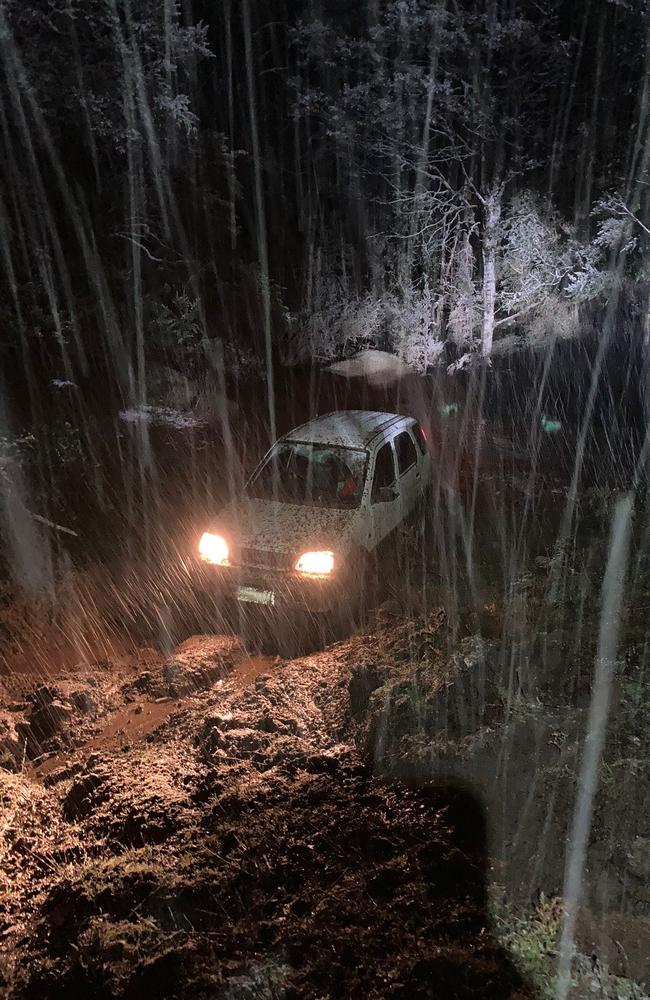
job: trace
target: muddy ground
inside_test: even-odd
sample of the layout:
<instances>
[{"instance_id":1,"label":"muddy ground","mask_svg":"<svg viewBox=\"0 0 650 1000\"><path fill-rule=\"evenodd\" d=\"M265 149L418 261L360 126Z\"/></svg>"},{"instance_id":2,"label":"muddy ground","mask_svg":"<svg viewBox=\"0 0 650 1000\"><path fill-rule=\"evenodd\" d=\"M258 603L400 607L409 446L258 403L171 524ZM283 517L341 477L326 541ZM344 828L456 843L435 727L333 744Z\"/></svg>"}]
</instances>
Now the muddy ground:
<instances>
[{"instance_id":1,"label":"muddy ground","mask_svg":"<svg viewBox=\"0 0 650 1000\"><path fill-rule=\"evenodd\" d=\"M494 897L525 910L562 892L562 863L575 792L585 704L560 708L549 681L545 700L507 702L498 643L467 631L461 638L442 607L411 618L387 601L364 633L297 661L249 656L232 636L195 636L167 657L145 649L139 662L95 664L43 684L17 674L3 697L1 934L3 995L9 998L82 996L105 997L490 997L544 995L529 956L494 909ZM633 743L634 757L621 755L628 733L624 703L617 709L606 761L613 774L601 789L590 849L587 894L579 925L585 975L577 977L574 997L589 996L609 969L625 977L608 996L643 996L621 991L620 983L647 977L648 774L640 764L649 748ZM552 966L560 902L547 909L550 935L537 959Z\"/></svg>"},{"instance_id":2,"label":"muddy ground","mask_svg":"<svg viewBox=\"0 0 650 1000\"><path fill-rule=\"evenodd\" d=\"M486 906L486 853L481 808L470 795L451 789L408 790L404 785L376 781L371 764L356 745L350 702L351 665L348 646L289 663L275 662L254 678L240 673L230 639L204 638L188 643L175 657L121 685L126 699L135 693L141 719L164 690L180 697L167 717L122 743L104 719L101 738L90 739L56 708L59 741L83 738L82 746L57 755L54 770L37 761L1 775L4 804L3 985L6 996L331 997L529 996L511 961L490 932ZM63 689L55 702L70 704Z\"/></svg>"}]
</instances>

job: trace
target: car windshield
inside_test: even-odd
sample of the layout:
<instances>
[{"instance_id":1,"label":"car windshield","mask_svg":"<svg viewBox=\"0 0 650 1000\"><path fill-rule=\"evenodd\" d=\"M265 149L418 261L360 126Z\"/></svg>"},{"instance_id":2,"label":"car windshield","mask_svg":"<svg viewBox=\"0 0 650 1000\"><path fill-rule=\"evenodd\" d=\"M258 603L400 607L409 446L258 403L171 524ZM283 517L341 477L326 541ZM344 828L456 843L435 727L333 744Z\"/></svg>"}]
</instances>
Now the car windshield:
<instances>
[{"instance_id":1,"label":"car windshield","mask_svg":"<svg viewBox=\"0 0 650 1000\"><path fill-rule=\"evenodd\" d=\"M258 499L275 499L283 502L304 505L339 508L354 508L360 505L367 465L367 452L363 450L304 442L279 442L248 485L247 496Z\"/></svg>"}]
</instances>

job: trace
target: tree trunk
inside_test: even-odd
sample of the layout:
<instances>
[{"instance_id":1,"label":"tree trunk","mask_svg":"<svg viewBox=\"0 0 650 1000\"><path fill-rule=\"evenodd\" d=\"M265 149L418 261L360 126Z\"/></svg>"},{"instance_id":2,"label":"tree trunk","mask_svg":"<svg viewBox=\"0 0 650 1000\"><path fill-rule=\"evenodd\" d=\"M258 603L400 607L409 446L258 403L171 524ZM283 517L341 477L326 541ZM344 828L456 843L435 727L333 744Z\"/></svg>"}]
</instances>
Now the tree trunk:
<instances>
[{"instance_id":1,"label":"tree trunk","mask_svg":"<svg viewBox=\"0 0 650 1000\"><path fill-rule=\"evenodd\" d=\"M494 187L483 200L484 218L482 249L483 265L483 310L482 333L482 352L484 356L490 356L494 332L495 316L496 284L496 264L497 232L501 214L502 191L500 187Z\"/></svg>"}]
</instances>

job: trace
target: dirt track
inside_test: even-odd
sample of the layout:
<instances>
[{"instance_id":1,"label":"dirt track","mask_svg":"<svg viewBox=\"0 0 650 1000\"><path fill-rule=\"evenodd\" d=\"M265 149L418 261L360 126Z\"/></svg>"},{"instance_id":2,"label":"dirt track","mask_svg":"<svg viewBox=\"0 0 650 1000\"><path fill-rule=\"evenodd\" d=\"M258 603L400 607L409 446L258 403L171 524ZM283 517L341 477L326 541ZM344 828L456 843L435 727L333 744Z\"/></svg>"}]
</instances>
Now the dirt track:
<instances>
[{"instance_id":1,"label":"dirt track","mask_svg":"<svg viewBox=\"0 0 650 1000\"><path fill-rule=\"evenodd\" d=\"M526 994L516 971L488 931L485 878L486 848L481 810L472 798L456 790L419 791L376 783L356 746L349 699L350 670L359 650L346 645L287 664L242 660L203 688L160 705L127 742L117 722L141 717L138 700L105 721L101 730L46 776L1 773L5 825L3 835L5 883L1 915L5 951L3 991L6 997L217 997L221 998L334 997L501 997ZM181 690L215 669L215 656L225 661L224 640L201 638L162 667L161 679Z\"/></svg>"},{"instance_id":2,"label":"dirt track","mask_svg":"<svg viewBox=\"0 0 650 1000\"><path fill-rule=\"evenodd\" d=\"M106 716L94 735L80 746L38 759L27 767L27 773L37 779L42 779L58 769L67 767L91 752L110 752L129 749L132 745L144 739L170 718L195 704L202 695L193 693L183 697L164 695L151 699L142 696ZM257 676L271 669L278 662L278 657L270 654L250 654L243 648L240 653L236 653L228 673L228 685L232 690L241 689L252 684ZM178 651L181 655L194 654L200 656L207 637L197 636L189 639L180 646Z\"/></svg>"}]
</instances>

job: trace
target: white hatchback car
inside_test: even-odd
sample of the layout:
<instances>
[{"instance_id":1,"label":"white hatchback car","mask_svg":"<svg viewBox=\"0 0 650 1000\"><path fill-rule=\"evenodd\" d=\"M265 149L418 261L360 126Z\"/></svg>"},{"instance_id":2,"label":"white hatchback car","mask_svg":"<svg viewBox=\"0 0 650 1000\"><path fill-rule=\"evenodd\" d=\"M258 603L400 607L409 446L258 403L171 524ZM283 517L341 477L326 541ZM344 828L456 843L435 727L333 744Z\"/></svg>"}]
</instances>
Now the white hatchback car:
<instances>
[{"instance_id":1,"label":"white hatchback car","mask_svg":"<svg viewBox=\"0 0 650 1000\"><path fill-rule=\"evenodd\" d=\"M225 508L199 542L198 553L211 582L215 574L240 603L325 613L353 605L366 584L366 571L387 540L420 508L432 481L431 457L424 432L416 419L383 412L352 410L325 414L291 431L275 443L252 475L238 501Z\"/></svg>"}]
</instances>

